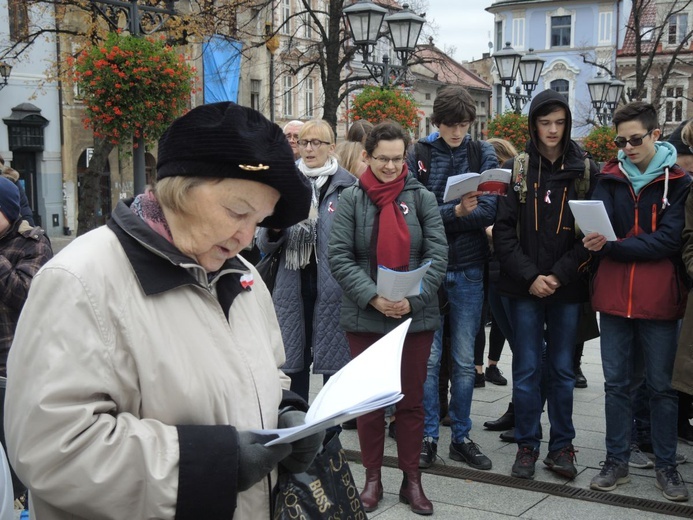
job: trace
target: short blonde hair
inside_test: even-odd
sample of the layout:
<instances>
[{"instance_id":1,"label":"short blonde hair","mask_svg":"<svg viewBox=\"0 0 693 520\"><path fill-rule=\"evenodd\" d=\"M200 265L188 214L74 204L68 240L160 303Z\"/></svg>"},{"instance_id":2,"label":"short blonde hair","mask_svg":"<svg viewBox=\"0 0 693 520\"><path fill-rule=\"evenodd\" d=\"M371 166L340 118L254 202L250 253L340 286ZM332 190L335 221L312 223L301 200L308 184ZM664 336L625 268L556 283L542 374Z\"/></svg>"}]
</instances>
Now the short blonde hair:
<instances>
[{"instance_id":1,"label":"short blonde hair","mask_svg":"<svg viewBox=\"0 0 693 520\"><path fill-rule=\"evenodd\" d=\"M693 146L693 118L686 123L681 132L681 138L684 144L689 147Z\"/></svg>"},{"instance_id":2,"label":"short blonde hair","mask_svg":"<svg viewBox=\"0 0 693 520\"><path fill-rule=\"evenodd\" d=\"M363 161L363 155L364 147L360 142L348 141L343 141L337 145L335 152L340 165L355 176L359 176L363 169L360 165Z\"/></svg>"},{"instance_id":3,"label":"short blonde hair","mask_svg":"<svg viewBox=\"0 0 693 520\"><path fill-rule=\"evenodd\" d=\"M307 135L314 134L321 140L333 144L335 143L335 135L331 127L327 121L320 119L312 119L307 122L300 128L299 135L299 139L305 139Z\"/></svg>"},{"instance_id":4,"label":"short blonde hair","mask_svg":"<svg viewBox=\"0 0 693 520\"><path fill-rule=\"evenodd\" d=\"M486 141L491 144L493 147L499 162L501 166L505 162L510 159L514 158L518 153L516 149L513 144L509 141L504 139L498 138L491 138Z\"/></svg>"},{"instance_id":5,"label":"short blonde hair","mask_svg":"<svg viewBox=\"0 0 693 520\"><path fill-rule=\"evenodd\" d=\"M171 176L158 180L152 189L160 205L178 214L185 214L189 213L188 200L189 202L189 194L192 189L203 184L208 183L216 184L221 182L221 178L186 176Z\"/></svg>"}]
</instances>

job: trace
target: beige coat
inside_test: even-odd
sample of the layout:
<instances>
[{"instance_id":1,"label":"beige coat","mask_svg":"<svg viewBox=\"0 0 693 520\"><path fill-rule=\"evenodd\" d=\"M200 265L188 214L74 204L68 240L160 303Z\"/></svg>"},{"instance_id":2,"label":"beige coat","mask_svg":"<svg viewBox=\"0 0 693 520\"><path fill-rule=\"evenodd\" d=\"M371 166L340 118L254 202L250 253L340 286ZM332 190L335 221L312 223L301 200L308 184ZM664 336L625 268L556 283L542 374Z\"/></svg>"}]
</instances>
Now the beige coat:
<instances>
[{"instance_id":1,"label":"beige coat","mask_svg":"<svg viewBox=\"0 0 693 520\"><path fill-rule=\"evenodd\" d=\"M672 381L672 385L675 389L688 394L693 394L693 294L689 294L687 305L681 327L677 352L675 360ZM683 252L682 257L688 276L693 278L693 185L691 185L685 208L685 226L682 234L683 244Z\"/></svg>"},{"instance_id":2,"label":"beige coat","mask_svg":"<svg viewBox=\"0 0 693 520\"><path fill-rule=\"evenodd\" d=\"M126 253L112 230L105 226L76 239L35 277L20 321L9 361L5 423L10 459L20 477L32 491L32 517L42 520L121 519L174 519L179 498L179 442L177 425L232 425L238 429L275 428L283 389L290 383L278 368L284 363L284 350L270 295L254 269L246 264L254 276L254 287L235 296L227 319L214 293L214 281L207 287L191 284L165 288L156 294L145 295ZM269 519L270 486L275 482L274 474L239 495L234 520ZM235 477L236 468L228 468L229 476Z\"/></svg>"}]
</instances>

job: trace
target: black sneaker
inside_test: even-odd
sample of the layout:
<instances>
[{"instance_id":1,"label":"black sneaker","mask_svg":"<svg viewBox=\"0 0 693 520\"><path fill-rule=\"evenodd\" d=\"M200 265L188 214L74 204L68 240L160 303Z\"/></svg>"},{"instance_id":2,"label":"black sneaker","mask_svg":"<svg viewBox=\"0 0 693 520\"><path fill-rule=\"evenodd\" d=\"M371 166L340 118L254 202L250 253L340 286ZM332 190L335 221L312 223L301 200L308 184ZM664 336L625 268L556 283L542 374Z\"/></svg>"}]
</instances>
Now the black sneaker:
<instances>
[{"instance_id":1,"label":"black sneaker","mask_svg":"<svg viewBox=\"0 0 693 520\"><path fill-rule=\"evenodd\" d=\"M519 447L516 457L515 463L512 465L511 476L517 478L530 479L534 478L536 460L538 459L539 452L529 445L525 445Z\"/></svg>"},{"instance_id":2,"label":"black sneaker","mask_svg":"<svg viewBox=\"0 0 693 520\"><path fill-rule=\"evenodd\" d=\"M576 450L574 448L572 444L570 444L560 450L550 451L543 462L552 471L564 477L571 479L575 478L578 472L574 464Z\"/></svg>"},{"instance_id":3,"label":"black sneaker","mask_svg":"<svg viewBox=\"0 0 693 520\"><path fill-rule=\"evenodd\" d=\"M485 387L485 377L483 373L481 373L475 372L475 377L474 388L476 388Z\"/></svg>"},{"instance_id":4,"label":"black sneaker","mask_svg":"<svg viewBox=\"0 0 693 520\"><path fill-rule=\"evenodd\" d=\"M490 365L486 368L485 375L485 380L491 383L496 385L503 386L507 385L507 378L503 377L502 373L496 365Z\"/></svg>"},{"instance_id":5,"label":"black sneaker","mask_svg":"<svg viewBox=\"0 0 693 520\"><path fill-rule=\"evenodd\" d=\"M430 440L424 439L422 445L419 462L419 468L428 468L435 462L437 455L437 443Z\"/></svg>"},{"instance_id":6,"label":"black sneaker","mask_svg":"<svg viewBox=\"0 0 693 520\"><path fill-rule=\"evenodd\" d=\"M450 446L449 455L451 459L465 463L476 469L483 470L490 470L492 467L492 463L490 459L481 452L479 446L475 443L471 441L469 442L463 442L459 443L451 442Z\"/></svg>"},{"instance_id":7,"label":"black sneaker","mask_svg":"<svg viewBox=\"0 0 693 520\"><path fill-rule=\"evenodd\" d=\"M575 368L575 388L581 388L579 389L586 388L588 386L586 378L583 373L580 366L579 366Z\"/></svg>"}]
</instances>

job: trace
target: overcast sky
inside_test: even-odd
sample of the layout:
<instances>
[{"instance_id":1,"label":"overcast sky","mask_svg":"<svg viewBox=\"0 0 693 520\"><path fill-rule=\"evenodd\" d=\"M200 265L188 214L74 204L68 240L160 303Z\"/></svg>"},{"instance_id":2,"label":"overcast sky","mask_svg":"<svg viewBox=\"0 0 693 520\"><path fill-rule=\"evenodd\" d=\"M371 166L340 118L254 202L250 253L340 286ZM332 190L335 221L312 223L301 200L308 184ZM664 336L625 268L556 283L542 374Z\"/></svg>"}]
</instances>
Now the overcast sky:
<instances>
[{"instance_id":1,"label":"overcast sky","mask_svg":"<svg viewBox=\"0 0 693 520\"><path fill-rule=\"evenodd\" d=\"M458 61L477 59L481 58L483 53L489 51L488 42L493 41L492 37L494 16L484 9L492 4L494 0L428 0L428 8L426 12L426 20L433 20L438 28L438 34L434 41L435 45L442 49L451 46L456 46L456 51L453 57Z\"/></svg>"}]
</instances>

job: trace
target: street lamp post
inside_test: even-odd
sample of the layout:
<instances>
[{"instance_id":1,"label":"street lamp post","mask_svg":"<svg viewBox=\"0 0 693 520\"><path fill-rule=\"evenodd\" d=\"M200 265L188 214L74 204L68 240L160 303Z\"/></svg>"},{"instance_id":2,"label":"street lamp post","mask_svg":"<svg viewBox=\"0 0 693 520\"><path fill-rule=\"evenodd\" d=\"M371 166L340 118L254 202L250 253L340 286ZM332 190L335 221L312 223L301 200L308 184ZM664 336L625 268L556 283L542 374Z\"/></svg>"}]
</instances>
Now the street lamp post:
<instances>
[{"instance_id":1,"label":"street lamp post","mask_svg":"<svg viewBox=\"0 0 693 520\"><path fill-rule=\"evenodd\" d=\"M599 71L596 77L587 81L588 89L592 105L595 109L599 124L605 126L610 124L614 112L623 93L625 85L623 82L615 78L610 79L602 75Z\"/></svg>"},{"instance_id":2,"label":"street lamp post","mask_svg":"<svg viewBox=\"0 0 693 520\"><path fill-rule=\"evenodd\" d=\"M523 55L516 51L510 46L510 42L506 42L506 46L502 50L495 52L493 56L501 83L505 90L506 97L515 112L520 114L526 103L531 100L533 92L538 84L545 60L534 53L530 47L528 54ZM522 95L520 85L516 86L514 92L511 91L516 81L518 70L520 75L520 80L526 93Z\"/></svg>"},{"instance_id":3,"label":"street lamp post","mask_svg":"<svg viewBox=\"0 0 693 520\"><path fill-rule=\"evenodd\" d=\"M9 78L11 72L12 66L4 62L0 62L0 90L8 84Z\"/></svg>"},{"instance_id":4,"label":"street lamp post","mask_svg":"<svg viewBox=\"0 0 693 520\"><path fill-rule=\"evenodd\" d=\"M403 9L396 13L386 16L388 10L375 4L369 0L360 0L343 10L354 44L361 48L363 57L363 63L373 79L378 82L381 77L383 86L400 83L408 70L407 63L414 51L425 19L417 15L410 10L408 4L403 4ZM395 51L402 65L392 65L387 55L383 56L383 62L375 62L368 59L371 52L381 35L380 30L383 21L387 22L389 35Z\"/></svg>"},{"instance_id":5,"label":"street lamp post","mask_svg":"<svg viewBox=\"0 0 693 520\"><path fill-rule=\"evenodd\" d=\"M136 37L146 34L151 34L161 29L169 17L175 15L174 0L163 0L164 8L146 4L140 5L137 0L90 0L94 10L101 14L113 28L120 29L124 21L130 34ZM145 150L145 142L143 137L138 137L133 148L133 187L135 195L143 193L146 185Z\"/></svg>"}]
</instances>

